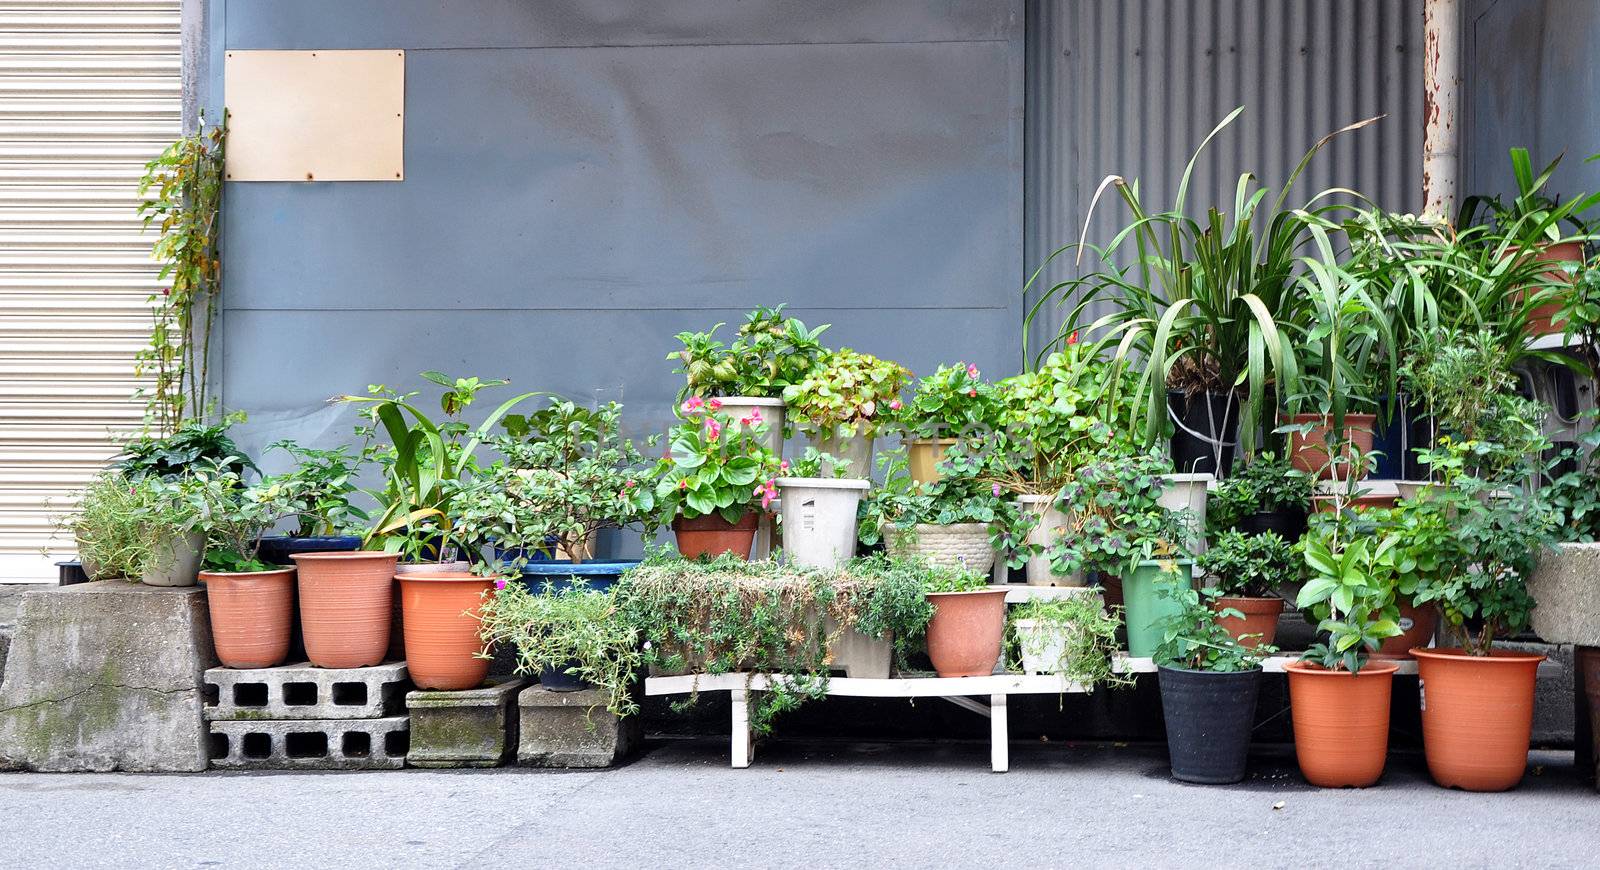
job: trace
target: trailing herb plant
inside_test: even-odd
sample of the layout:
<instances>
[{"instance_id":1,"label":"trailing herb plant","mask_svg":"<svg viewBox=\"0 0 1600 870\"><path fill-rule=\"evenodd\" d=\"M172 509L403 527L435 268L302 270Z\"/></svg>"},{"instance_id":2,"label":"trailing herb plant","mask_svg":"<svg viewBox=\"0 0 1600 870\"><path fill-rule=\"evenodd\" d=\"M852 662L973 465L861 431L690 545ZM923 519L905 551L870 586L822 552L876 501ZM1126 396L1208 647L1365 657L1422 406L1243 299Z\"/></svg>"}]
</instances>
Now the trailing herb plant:
<instances>
[{"instance_id":1,"label":"trailing herb plant","mask_svg":"<svg viewBox=\"0 0 1600 870\"><path fill-rule=\"evenodd\" d=\"M120 471L112 469L97 475L84 490L74 513L56 519L58 528L75 536L78 557L90 579L138 578L151 555L153 544L143 532L138 519L149 503L149 489L141 490L137 479L131 479Z\"/></svg>"},{"instance_id":2,"label":"trailing herb plant","mask_svg":"<svg viewBox=\"0 0 1600 870\"><path fill-rule=\"evenodd\" d=\"M1215 587L1224 596L1267 598L1277 597L1280 587L1302 580L1305 572L1300 566L1302 560L1292 545L1274 532L1252 535L1229 531L1221 534L1212 541L1208 550L1197 558L1197 566L1215 583Z\"/></svg>"},{"instance_id":3,"label":"trailing herb plant","mask_svg":"<svg viewBox=\"0 0 1600 870\"><path fill-rule=\"evenodd\" d=\"M691 397L734 396L781 398L786 388L803 380L816 366L826 351L818 339L829 325L808 329L801 320L783 315L784 304L774 308L759 307L750 312L731 345L725 345L714 336L724 324L718 323L707 332L684 332L676 335L683 347L667 356L681 365L675 372L685 375L686 382L678 401Z\"/></svg>"},{"instance_id":4,"label":"trailing herb plant","mask_svg":"<svg viewBox=\"0 0 1600 870\"><path fill-rule=\"evenodd\" d=\"M1174 583L1162 581L1159 594L1175 600L1179 608L1161 620L1162 640L1152 655L1156 664L1175 668L1213 672L1239 672L1258 669L1264 659L1277 653L1277 647L1266 644L1247 646L1220 625L1218 620L1243 617L1243 613L1233 608L1217 608L1214 603L1219 594L1214 590L1199 591Z\"/></svg>"},{"instance_id":5,"label":"trailing herb plant","mask_svg":"<svg viewBox=\"0 0 1600 870\"><path fill-rule=\"evenodd\" d=\"M1049 662L1046 672L1064 677L1069 681L1090 689L1101 685L1119 687L1135 684L1135 675L1115 668L1115 657L1119 651L1117 632L1121 625L1121 608L1106 608L1098 595L1071 595L1059 598L1034 598L1007 609L1008 670L1021 672L1024 657L1048 657L1054 651L1054 660ZM1037 623L1032 630L1018 624L1027 622Z\"/></svg>"},{"instance_id":6,"label":"trailing herb plant","mask_svg":"<svg viewBox=\"0 0 1600 870\"><path fill-rule=\"evenodd\" d=\"M556 669L587 682L606 693L606 710L617 716L635 715L639 708L630 691L644 661L640 630L623 609L614 591L601 592L587 589L581 580L558 591L546 587L534 593L522 584L501 579L494 593L485 597L478 610L484 647L507 643L516 649L516 674L536 675L547 669Z\"/></svg>"}]
</instances>

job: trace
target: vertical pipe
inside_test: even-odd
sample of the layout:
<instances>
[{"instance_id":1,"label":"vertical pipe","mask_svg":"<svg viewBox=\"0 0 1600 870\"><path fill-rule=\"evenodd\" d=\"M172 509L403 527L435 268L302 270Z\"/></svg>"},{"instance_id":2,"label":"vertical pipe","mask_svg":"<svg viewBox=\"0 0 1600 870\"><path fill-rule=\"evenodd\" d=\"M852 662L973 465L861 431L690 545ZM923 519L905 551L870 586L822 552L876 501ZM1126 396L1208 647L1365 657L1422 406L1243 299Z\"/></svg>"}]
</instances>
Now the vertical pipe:
<instances>
[{"instance_id":1,"label":"vertical pipe","mask_svg":"<svg viewBox=\"0 0 1600 870\"><path fill-rule=\"evenodd\" d=\"M1461 20L1459 0L1424 0L1424 94L1423 185L1424 215L1451 220L1455 214L1459 173Z\"/></svg>"}]
</instances>

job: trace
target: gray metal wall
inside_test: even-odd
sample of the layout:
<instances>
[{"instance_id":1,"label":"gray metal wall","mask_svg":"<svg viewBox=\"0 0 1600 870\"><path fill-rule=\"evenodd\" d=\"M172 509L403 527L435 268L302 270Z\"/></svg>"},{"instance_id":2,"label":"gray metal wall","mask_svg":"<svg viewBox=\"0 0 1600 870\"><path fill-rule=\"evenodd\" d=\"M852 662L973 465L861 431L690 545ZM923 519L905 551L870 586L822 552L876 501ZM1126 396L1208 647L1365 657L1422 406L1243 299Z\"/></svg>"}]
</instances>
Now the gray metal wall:
<instances>
[{"instance_id":1,"label":"gray metal wall","mask_svg":"<svg viewBox=\"0 0 1600 870\"><path fill-rule=\"evenodd\" d=\"M1305 151L1322 135L1361 118L1389 113L1379 125L1346 136L1323 151L1296 188L1307 194L1333 186L1352 187L1399 211L1420 210L1422 0L1033 0L1028 5L1028 93L1027 261L1031 272L1054 248L1077 241L1094 188L1109 173L1139 180L1145 204L1169 208L1186 162L1209 130L1235 107L1246 106L1246 113L1210 147L1191 185L1190 204L1199 212L1210 204L1231 204L1238 174L1249 170L1274 187L1286 178ZM1115 199L1101 202L1089 241L1105 244L1127 215ZM1033 341L1055 334L1060 314L1048 311L1036 324ZM1067 263L1049 273L1057 279L1074 273Z\"/></svg>"},{"instance_id":2,"label":"gray metal wall","mask_svg":"<svg viewBox=\"0 0 1600 870\"><path fill-rule=\"evenodd\" d=\"M377 383L410 385L420 369L511 377L517 387L625 400L635 428L662 423L680 382L664 359L678 331L734 320L752 306L786 301L808 323L833 322L828 341L899 360L920 373L956 358L1003 370L1016 358L1022 254L1023 3L962 0L951 2L722 0L518 2L514 0L210 0L211 110L223 103L221 53L227 49L406 48L406 181L397 183L233 183L227 187L222 382L227 404L252 411L251 443L287 435L324 442L347 434L350 415L322 409L324 398Z\"/></svg>"}]
</instances>

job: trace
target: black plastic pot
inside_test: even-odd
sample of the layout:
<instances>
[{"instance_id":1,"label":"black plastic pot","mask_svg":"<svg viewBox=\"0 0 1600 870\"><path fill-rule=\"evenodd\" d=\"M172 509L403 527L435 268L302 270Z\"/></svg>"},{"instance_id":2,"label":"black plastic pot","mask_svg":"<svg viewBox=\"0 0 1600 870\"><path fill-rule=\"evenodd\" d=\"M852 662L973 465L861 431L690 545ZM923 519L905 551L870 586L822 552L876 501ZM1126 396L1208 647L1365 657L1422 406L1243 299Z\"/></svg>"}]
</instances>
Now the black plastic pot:
<instances>
[{"instance_id":1,"label":"black plastic pot","mask_svg":"<svg viewBox=\"0 0 1600 870\"><path fill-rule=\"evenodd\" d=\"M1176 471L1180 473L1208 473L1221 477L1232 468L1238 439L1240 404L1238 398L1226 393L1198 393L1191 395L1178 391L1168 391L1169 412L1174 422L1174 432L1170 445L1171 455ZM1217 461L1220 447L1221 468Z\"/></svg>"},{"instance_id":2,"label":"black plastic pot","mask_svg":"<svg viewBox=\"0 0 1600 870\"><path fill-rule=\"evenodd\" d=\"M540 672L539 683L547 690L559 692L567 692L578 691L591 687L588 682L580 678L568 674L562 669L547 667Z\"/></svg>"},{"instance_id":3,"label":"black plastic pot","mask_svg":"<svg viewBox=\"0 0 1600 870\"><path fill-rule=\"evenodd\" d=\"M1162 665L1158 677L1173 777L1181 781L1202 784L1226 784L1240 782L1246 774L1248 754L1262 673L1260 669L1226 673L1180 669Z\"/></svg>"},{"instance_id":4,"label":"black plastic pot","mask_svg":"<svg viewBox=\"0 0 1600 870\"><path fill-rule=\"evenodd\" d=\"M72 560L54 563L58 566L58 583L63 586L89 582L91 578L87 575L80 561Z\"/></svg>"},{"instance_id":5,"label":"black plastic pot","mask_svg":"<svg viewBox=\"0 0 1600 870\"><path fill-rule=\"evenodd\" d=\"M290 555L300 553L329 552L345 552L359 549L362 539L358 536L315 536L309 537L269 536L260 538L258 555L261 560L271 564L291 567L295 564Z\"/></svg>"},{"instance_id":6,"label":"black plastic pot","mask_svg":"<svg viewBox=\"0 0 1600 870\"><path fill-rule=\"evenodd\" d=\"M1305 511L1292 509L1282 509L1269 512L1259 512L1242 517L1232 526L1235 530L1248 535L1256 535L1268 532L1275 532L1286 541L1292 543L1299 540L1307 529L1307 515Z\"/></svg>"}]
</instances>

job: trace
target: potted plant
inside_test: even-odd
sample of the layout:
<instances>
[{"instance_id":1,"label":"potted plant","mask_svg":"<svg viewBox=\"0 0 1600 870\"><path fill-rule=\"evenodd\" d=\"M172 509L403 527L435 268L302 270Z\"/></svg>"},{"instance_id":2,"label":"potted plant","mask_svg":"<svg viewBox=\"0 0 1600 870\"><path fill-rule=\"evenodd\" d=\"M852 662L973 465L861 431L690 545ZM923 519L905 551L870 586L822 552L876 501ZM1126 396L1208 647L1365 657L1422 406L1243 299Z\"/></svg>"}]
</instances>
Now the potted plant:
<instances>
[{"instance_id":1,"label":"potted plant","mask_svg":"<svg viewBox=\"0 0 1600 870\"><path fill-rule=\"evenodd\" d=\"M273 478L274 482L296 498L291 513L294 523L286 535L264 535L259 542L258 557L269 565L293 566L290 554L297 552L344 552L357 550L362 542L361 535L349 533L360 528L369 520L366 512L352 505L350 500L355 491L359 465L346 446L324 450L303 447L285 439L268 447L283 451L294 462L290 470Z\"/></svg>"},{"instance_id":2,"label":"potted plant","mask_svg":"<svg viewBox=\"0 0 1600 870\"><path fill-rule=\"evenodd\" d=\"M74 511L56 518L57 528L73 535L82 569L91 581L120 578L135 579L142 574L142 565L149 556L149 544L136 520L144 502L137 487L120 471L109 469L95 476L85 488Z\"/></svg>"},{"instance_id":3,"label":"potted plant","mask_svg":"<svg viewBox=\"0 0 1600 870\"><path fill-rule=\"evenodd\" d=\"M295 589L295 569L268 562L260 556L264 533L286 517L296 516L309 496L302 479L267 478L248 486L236 471L196 472L196 500L203 505L200 524L207 541L199 578L204 583L215 651L222 666L233 668L265 668L280 665L287 659L291 642Z\"/></svg>"},{"instance_id":4,"label":"potted plant","mask_svg":"<svg viewBox=\"0 0 1600 870\"><path fill-rule=\"evenodd\" d=\"M680 403L691 397L718 398L729 415L739 419L757 411L767 419L766 447L781 458L786 426L784 390L808 376L826 352L818 337L829 328L828 324L809 330L801 320L783 315L784 304L775 308L759 307L750 312L731 345L725 345L714 337L723 324L714 325L709 332L683 332L676 337L684 347L668 356L681 364L677 372L685 375L686 383L678 398Z\"/></svg>"},{"instance_id":5,"label":"potted plant","mask_svg":"<svg viewBox=\"0 0 1600 870\"><path fill-rule=\"evenodd\" d=\"M1034 598L1011 607L1007 619L1008 631L1015 667L1024 673L1059 675L1078 685L1091 688L1100 685L1126 686L1134 683L1133 675L1115 669L1113 660L1118 651L1117 632L1121 625L1118 612L1108 612L1098 594L1072 594L1058 598Z\"/></svg>"},{"instance_id":6,"label":"potted plant","mask_svg":"<svg viewBox=\"0 0 1600 870\"><path fill-rule=\"evenodd\" d=\"M787 460L780 463L780 475L775 482L779 490L784 553L791 564L824 568L836 567L854 558L857 535L857 516L862 497L870 485L870 480L846 477L846 463L809 446L802 458L792 463Z\"/></svg>"},{"instance_id":7,"label":"potted plant","mask_svg":"<svg viewBox=\"0 0 1600 870\"><path fill-rule=\"evenodd\" d=\"M1313 493L1313 477L1295 469L1288 460L1276 458L1271 452L1255 455L1252 461L1235 465L1231 473L1209 497L1207 523L1213 536L1232 530L1251 535L1271 532L1290 542L1297 541L1304 532Z\"/></svg>"},{"instance_id":8,"label":"potted plant","mask_svg":"<svg viewBox=\"0 0 1600 870\"><path fill-rule=\"evenodd\" d=\"M643 664L644 649L640 631L618 604L615 591L589 590L580 579L576 586L531 589L521 584L501 582L483 602L478 612L484 648L507 642L516 649L516 673L539 677L542 686L553 691L571 691L593 687L605 692L608 711L620 717L638 713L638 706L630 693Z\"/></svg>"},{"instance_id":9,"label":"potted plant","mask_svg":"<svg viewBox=\"0 0 1600 870\"><path fill-rule=\"evenodd\" d=\"M1006 589L989 587L986 578L968 571L927 566L923 574L923 589L933 611L926 630L928 654L939 677L991 676L1000 658L1005 625Z\"/></svg>"},{"instance_id":10,"label":"potted plant","mask_svg":"<svg viewBox=\"0 0 1600 870\"><path fill-rule=\"evenodd\" d=\"M259 471L255 464L226 434L231 426L244 420L242 412L226 416L216 423L207 423L197 419L185 420L169 434L141 436L127 443L114 466L129 478L153 476L171 479L183 476L192 470L218 468L242 475L247 471Z\"/></svg>"},{"instance_id":11,"label":"potted plant","mask_svg":"<svg viewBox=\"0 0 1600 870\"><path fill-rule=\"evenodd\" d=\"M1208 550L1198 557L1197 565L1214 584L1218 594L1212 603L1220 610L1225 609L1241 615L1236 617L1219 618L1218 623L1245 646L1273 645L1284 602L1278 593L1281 588L1302 579L1304 572L1298 568L1299 559L1289 543L1272 531L1253 536L1230 530L1221 534Z\"/></svg>"},{"instance_id":12,"label":"potted plant","mask_svg":"<svg viewBox=\"0 0 1600 870\"><path fill-rule=\"evenodd\" d=\"M965 570L988 577L996 557L990 531L996 523L1009 524L1014 509L997 483L989 483L961 473L944 476L932 483L918 483L908 472L905 451L897 450L879 458L885 473L885 481L862 502L859 535L861 543L870 547L882 543L890 555L900 558L922 559L937 567Z\"/></svg>"},{"instance_id":13,"label":"potted plant","mask_svg":"<svg viewBox=\"0 0 1600 870\"><path fill-rule=\"evenodd\" d=\"M128 479L130 490L135 500L133 519L137 535L143 542L143 558L139 563L139 580L146 585L168 587L195 586L206 543L206 536L203 524L209 507L204 496L205 483L196 469L175 477L146 476Z\"/></svg>"},{"instance_id":14,"label":"potted plant","mask_svg":"<svg viewBox=\"0 0 1600 870\"><path fill-rule=\"evenodd\" d=\"M1399 666L1392 662L1368 661L1383 639L1400 634L1393 607L1393 552L1400 540L1392 533L1374 542L1370 536L1354 536L1338 522L1321 524L1306 537L1304 561L1311 576L1297 597L1297 606L1310 611L1318 621L1317 632L1324 639L1309 649L1300 661L1287 664L1297 758L1304 777L1313 785L1330 788L1371 786L1381 777L1386 760L1392 678Z\"/></svg>"},{"instance_id":15,"label":"potted plant","mask_svg":"<svg viewBox=\"0 0 1600 870\"><path fill-rule=\"evenodd\" d=\"M633 444L620 436L621 404L609 403L592 410L562 399L552 399L549 406L527 417L511 414L505 418L506 434L490 438L490 445L501 457L469 484L457 499L457 533L471 551L492 550L491 573L562 585L570 578L583 578L591 589L605 589L638 560L596 559L596 541L602 529L639 528L644 537L652 537L657 529L652 471Z\"/></svg>"},{"instance_id":16,"label":"potted plant","mask_svg":"<svg viewBox=\"0 0 1600 870\"><path fill-rule=\"evenodd\" d=\"M747 560L752 548L759 514L768 510L778 494L775 478L780 462L766 446L767 422L754 410L751 416L734 420L721 410L720 400L691 397L680 406L680 421L669 434L668 452L658 463L654 499L661 517L670 517L680 552L691 559L731 552Z\"/></svg>"},{"instance_id":17,"label":"potted plant","mask_svg":"<svg viewBox=\"0 0 1600 870\"><path fill-rule=\"evenodd\" d=\"M783 395L793 421L817 449L845 460L851 478L869 478L872 465L873 443L878 431L901 408L899 396L912 374L897 364L844 348L826 354L804 378L784 389Z\"/></svg>"},{"instance_id":18,"label":"potted plant","mask_svg":"<svg viewBox=\"0 0 1600 870\"><path fill-rule=\"evenodd\" d=\"M491 644L480 640L480 606L491 589L503 589L508 584L504 578L467 573L432 572L395 575L400 587L404 648L409 678L419 689L447 691L469 690L480 687L488 675Z\"/></svg>"},{"instance_id":19,"label":"potted plant","mask_svg":"<svg viewBox=\"0 0 1600 870\"><path fill-rule=\"evenodd\" d=\"M1168 581L1160 582L1160 592L1172 602L1158 626L1161 638L1154 652L1173 778L1181 781L1205 784L1235 783L1244 779L1262 671L1260 662L1277 651L1269 645L1244 646L1217 622L1232 614L1215 610L1196 590Z\"/></svg>"},{"instance_id":20,"label":"potted plant","mask_svg":"<svg viewBox=\"0 0 1600 870\"><path fill-rule=\"evenodd\" d=\"M996 397L994 387L982 381L977 365L959 363L940 367L934 373L920 380L912 397L899 412L905 424L909 471L912 480L921 484L936 483L941 475L940 466L950 449L962 443L964 438L984 432L994 421Z\"/></svg>"},{"instance_id":21,"label":"potted plant","mask_svg":"<svg viewBox=\"0 0 1600 870\"><path fill-rule=\"evenodd\" d=\"M1053 562L1119 581L1125 608L1130 656L1151 656L1160 640L1160 626L1177 605L1177 599L1160 593L1163 587L1174 584L1187 587L1192 584L1193 563L1183 545L1190 535L1188 518L1161 506L1162 475L1171 469L1170 462L1161 452L1134 452L1114 448L1095 457L1059 492L1056 509L1073 519L1072 533L1059 539L1052 552Z\"/></svg>"}]
</instances>

